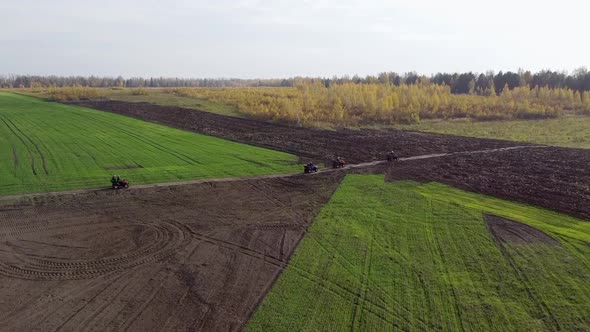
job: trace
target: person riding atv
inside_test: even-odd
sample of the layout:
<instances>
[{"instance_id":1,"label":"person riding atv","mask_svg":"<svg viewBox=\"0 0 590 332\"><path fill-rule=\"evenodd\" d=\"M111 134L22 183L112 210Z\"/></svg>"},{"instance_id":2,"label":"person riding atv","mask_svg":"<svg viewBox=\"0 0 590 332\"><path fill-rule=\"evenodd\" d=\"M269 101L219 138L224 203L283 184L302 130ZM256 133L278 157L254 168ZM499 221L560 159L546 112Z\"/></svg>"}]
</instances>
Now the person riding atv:
<instances>
[{"instance_id":1,"label":"person riding atv","mask_svg":"<svg viewBox=\"0 0 590 332\"><path fill-rule=\"evenodd\" d=\"M392 150L386 154L387 157L387 161L391 162L395 161L399 159L399 155Z\"/></svg>"},{"instance_id":2,"label":"person riding atv","mask_svg":"<svg viewBox=\"0 0 590 332\"><path fill-rule=\"evenodd\" d=\"M318 172L319 169L318 166L317 166L311 162L310 162L304 166L304 173L309 173Z\"/></svg>"},{"instance_id":3,"label":"person riding atv","mask_svg":"<svg viewBox=\"0 0 590 332\"><path fill-rule=\"evenodd\" d=\"M346 161L340 157L336 157L333 161L333 168L341 168L345 167L346 163Z\"/></svg>"},{"instance_id":4,"label":"person riding atv","mask_svg":"<svg viewBox=\"0 0 590 332\"><path fill-rule=\"evenodd\" d=\"M113 175L111 179L112 187L114 189L124 188L128 188L129 186L129 184L128 180L124 179L122 179L117 175Z\"/></svg>"}]
</instances>

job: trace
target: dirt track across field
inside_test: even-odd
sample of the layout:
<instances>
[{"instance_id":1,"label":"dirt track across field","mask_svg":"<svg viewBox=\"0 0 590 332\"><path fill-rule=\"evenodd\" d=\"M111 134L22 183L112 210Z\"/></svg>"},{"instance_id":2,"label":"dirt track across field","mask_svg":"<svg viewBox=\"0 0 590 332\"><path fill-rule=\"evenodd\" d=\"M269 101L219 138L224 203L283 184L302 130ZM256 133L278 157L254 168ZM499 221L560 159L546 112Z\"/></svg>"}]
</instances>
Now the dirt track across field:
<instances>
[{"instance_id":1,"label":"dirt track across field","mask_svg":"<svg viewBox=\"0 0 590 332\"><path fill-rule=\"evenodd\" d=\"M301 175L301 173L295 173L291 174L282 174L266 175L247 177L213 178L205 179L189 180L173 182L155 183L134 185L125 190L133 190L158 187L169 187L204 183L233 182L248 180L264 180L278 178L284 178ZM483 154L522 149L537 148L541 148L545 146L538 146L526 145L524 146L513 146L509 147L476 151L456 152L433 154L399 158L398 162L439 158L447 156L469 154ZM0 196L0 201L11 201L16 199L41 197L51 195L66 195L87 193L105 190L109 190L109 188L93 189L84 189L68 191L24 194L8 196ZM344 169L338 169L328 168L319 170L318 173L358 170L354 173L359 173L358 169L370 168L381 166L386 166L388 162L381 160L356 164L348 164ZM307 175L308 176L314 176L316 173ZM368 171L374 171L371 169Z\"/></svg>"},{"instance_id":2,"label":"dirt track across field","mask_svg":"<svg viewBox=\"0 0 590 332\"><path fill-rule=\"evenodd\" d=\"M231 117L176 107L161 106L145 103L133 103L117 101L89 101L76 103L78 105L119 114L172 127L279 150L292 153L301 157L303 161L327 162L337 154L351 163L360 163L375 160L383 160L385 151L394 150L404 157L412 156L453 152L492 149L517 145L513 142L484 139L473 139L455 136L402 131L398 130L351 130L345 129L335 131L292 127L249 119Z\"/></svg>"},{"instance_id":3,"label":"dirt track across field","mask_svg":"<svg viewBox=\"0 0 590 332\"><path fill-rule=\"evenodd\" d=\"M110 190L66 195L50 195L0 202L0 295L0 323L3 330L38 331L107 330L156 331L201 330L216 331L239 330L270 287L315 215L328 200L343 176L343 172L331 172L311 177L298 177L229 182L214 182L180 186L147 188L125 191Z\"/></svg>"}]
</instances>

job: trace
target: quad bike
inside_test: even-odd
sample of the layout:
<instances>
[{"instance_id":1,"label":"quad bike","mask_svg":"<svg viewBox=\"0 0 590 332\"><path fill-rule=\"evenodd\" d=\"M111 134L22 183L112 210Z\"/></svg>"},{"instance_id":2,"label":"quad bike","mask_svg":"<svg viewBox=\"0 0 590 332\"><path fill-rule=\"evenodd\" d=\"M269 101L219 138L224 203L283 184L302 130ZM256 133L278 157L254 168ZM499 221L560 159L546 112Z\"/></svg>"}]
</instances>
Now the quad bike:
<instances>
[{"instance_id":1,"label":"quad bike","mask_svg":"<svg viewBox=\"0 0 590 332\"><path fill-rule=\"evenodd\" d=\"M112 188L115 189L127 188L129 187L129 183L128 180L124 179L116 182L112 182Z\"/></svg>"},{"instance_id":2,"label":"quad bike","mask_svg":"<svg viewBox=\"0 0 590 332\"><path fill-rule=\"evenodd\" d=\"M344 160L339 157L334 160L333 159L332 165L334 169L338 168L342 168L345 167L346 163L345 160Z\"/></svg>"},{"instance_id":3,"label":"quad bike","mask_svg":"<svg viewBox=\"0 0 590 332\"><path fill-rule=\"evenodd\" d=\"M305 174L318 172L319 168L315 164L311 163L304 165L304 172Z\"/></svg>"},{"instance_id":4,"label":"quad bike","mask_svg":"<svg viewBox=\"0 0 590 332\"><path fill-rule=\"evenodd\" d=\"M387 153L387 161L390 162L398 161L399 157L395 152L391 151L392 152Z\"/></svg>"}]
</instances>

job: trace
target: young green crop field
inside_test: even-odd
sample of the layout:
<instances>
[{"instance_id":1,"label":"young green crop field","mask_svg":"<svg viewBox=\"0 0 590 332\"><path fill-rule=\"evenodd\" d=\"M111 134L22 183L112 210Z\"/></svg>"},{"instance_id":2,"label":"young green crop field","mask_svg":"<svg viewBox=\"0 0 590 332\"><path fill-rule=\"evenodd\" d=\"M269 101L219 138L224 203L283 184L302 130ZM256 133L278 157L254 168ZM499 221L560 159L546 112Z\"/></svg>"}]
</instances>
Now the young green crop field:
<instances>
[{"instance_id":1,"label":"young green crop field","mask_svg":"<svg viewBox=\"0 0 590 332\"><path fill-rule=\"evenodd\" d=\"M249 331L433 331L544 331L549 330L590 331L590 223L546 210L466 192L436 183L422 184L411 182L384 183L383 176L365 175L349 175L319 215L300 244L288 265L247 326ZM493 215L520 222L542 231L559 242L547 243L541 241L505 242L495 240L486 226L483 214Z\"/></svg>"},{"instance_id":2,"label":"young green crop field","mask_svg":"<svg viewBox=\"0 0 590 332\"><path fill-rule=\"evenodd\" d=\"M462 120L450 121L426 121L415 124L395 126L401 129L473 137L499 139L567 147L590 149L590 116L576 115L570 115L561 118L553 119L534 120L500 121L478 122Z\"/></svg>"},{"instance_id":3,"label":"young green crop field","mask_svg":"<svg viewBox=\"0 0 590 332\"><path fill-rule=\"evenodd\" d=\"M157 125L113 114L72 106L47 102L31 97L0 92L0 195L34 192L56 191L109 186L111 174L117 174L134 184L195 179L262 175L267 174L298 172L297 158L290 154L246 145Z\"/></svg>"}]
</instances>

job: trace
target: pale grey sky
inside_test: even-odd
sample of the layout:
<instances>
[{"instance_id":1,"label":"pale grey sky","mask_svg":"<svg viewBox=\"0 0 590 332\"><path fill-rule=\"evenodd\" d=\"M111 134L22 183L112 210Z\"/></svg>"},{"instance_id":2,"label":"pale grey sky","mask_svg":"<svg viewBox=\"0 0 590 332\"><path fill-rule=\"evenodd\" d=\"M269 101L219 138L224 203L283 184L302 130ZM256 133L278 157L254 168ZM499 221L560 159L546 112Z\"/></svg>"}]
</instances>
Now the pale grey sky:
<instances>
[{"instance_id":1,"label":"pale grey sky","mask_svg":"<svg viewBox=\"0 0 590 332\"><path fill-rule=\"evenodd\" d=\"M269 78L273 77L353 75L376 74L383 71L434 73L440 71L471 71L532 69L572 70L581 66L590 66L590 43L588 39L590 4L587 0L495 0L491 1L457 0L435 1L418 0L390 1L368 0L267 0L177 0L163 1L141 0L108 0L94 1L72 0L35 1L27 0L0 0L0 74L109 75L140 76Z\"/></svg>"}]
</instances>

